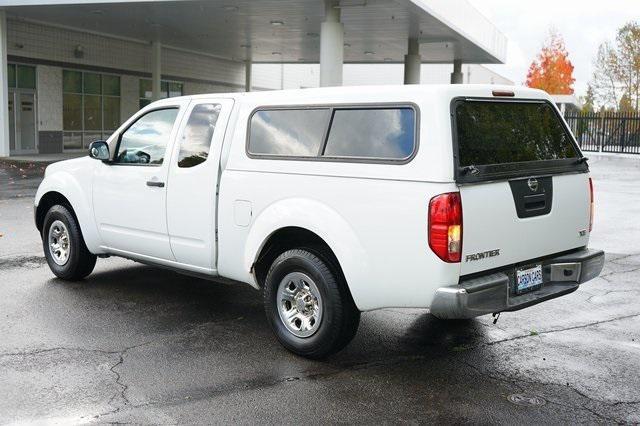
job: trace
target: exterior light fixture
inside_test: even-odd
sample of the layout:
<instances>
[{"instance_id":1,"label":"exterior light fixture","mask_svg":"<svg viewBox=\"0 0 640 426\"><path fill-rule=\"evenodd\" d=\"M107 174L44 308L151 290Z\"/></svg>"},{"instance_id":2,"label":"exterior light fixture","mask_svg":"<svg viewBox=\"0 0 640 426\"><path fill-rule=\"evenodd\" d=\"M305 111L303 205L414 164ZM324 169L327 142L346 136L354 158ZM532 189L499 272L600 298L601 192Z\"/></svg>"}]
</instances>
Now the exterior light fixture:
<instances>
[{"instance_id":1,"label":"exterior light fixture","mask_svg":"<svg viewBox=\"0 0 640 426\"><path fill-rule=\"evenodd\" d=\"M282 53L280 52L272 52L272 55L277 56L282 55Z\"/></svg>"},{"instance_id":2,"label":"exterior light fixture","mask_svg":"<svg viewBox=\"0 0 640 426\"><path fill-rule=\"evenodd\" d=\"M78 59L82 59L84 56L84 49L82 45L76 45L76 46L73 53L74 53L74 57Z\"/></svg>"},{"instance_id":3,"label":"exterior light fixture","mask_svg":"<svg viewBox=\"0 0 640 426\"><path fill-rule=\"evenodd\" d=\"M284 24L284 22L279 20L274 20L270 21L270 23L272 26L283 26Z\"/></svg>"},{"instance_id":4,"label":"exterior light fixture","mask_svg":"<svg viewBox=\"0 0 640 426\"><path fill-rule=\"evenodd\" d=\"M375 55L376 52L372 51L365 51L364 54L368 56Z\"/></svg>"}]
</instances>

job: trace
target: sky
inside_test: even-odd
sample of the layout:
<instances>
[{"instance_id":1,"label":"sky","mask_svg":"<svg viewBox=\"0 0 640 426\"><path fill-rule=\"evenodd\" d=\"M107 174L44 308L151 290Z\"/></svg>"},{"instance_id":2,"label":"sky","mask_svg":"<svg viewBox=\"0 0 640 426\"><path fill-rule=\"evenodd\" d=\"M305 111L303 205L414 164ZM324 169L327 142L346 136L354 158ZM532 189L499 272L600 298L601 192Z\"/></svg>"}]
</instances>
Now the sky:
<instances>
[{"instance_id":1,"label":"sky","mask_svg":"<svg viewBox=\"0 0 640 426\"><path fill-rule=\"evenodd\" d=\"M468 0L472 5L493 22L496 26L509 40L506 64L487 66L518 84L524 84L529 66L538 53L552 27L563 36L570 59L574 66L575 90L576 95L583 96L593 73L593 60L601 43L607 40L614 41L618 28L630 21L640 21L640 0L537 0L533 1L503 0Z\"/></svg>"}]
</instances>

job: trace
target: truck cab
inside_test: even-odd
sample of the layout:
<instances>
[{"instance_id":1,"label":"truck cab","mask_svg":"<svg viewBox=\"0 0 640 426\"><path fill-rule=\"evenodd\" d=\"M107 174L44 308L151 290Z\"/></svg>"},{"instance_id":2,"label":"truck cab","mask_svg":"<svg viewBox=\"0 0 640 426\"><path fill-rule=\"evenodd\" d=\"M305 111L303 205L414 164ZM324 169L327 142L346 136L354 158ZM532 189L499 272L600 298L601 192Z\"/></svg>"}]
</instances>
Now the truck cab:
<instances>
[{"instance_id":1,"label":"truck cab","mask_svg":"<svg viewBox=\"0 0 640 426\"><path fill-rule=\"evenodd\" d=\"M108 140L91 144L89 156L49 165L35 200L36 225L42 236L44 252L52 272L62 279L79 280L90 274L98 257L119 256L207 279L246 283L263 292L267 318L282 345L301 356L322 358L343 348L356 333L361 312L388 307L426 308L440 318L463 318L515 310L570 293L601 272L605 253L587 248L593 215L593 188L586 161L564 121L546 93L529 88L455 85L333 88L209 95L165 99L147 106L124 123Z\"/></svg>"}]
</instances>

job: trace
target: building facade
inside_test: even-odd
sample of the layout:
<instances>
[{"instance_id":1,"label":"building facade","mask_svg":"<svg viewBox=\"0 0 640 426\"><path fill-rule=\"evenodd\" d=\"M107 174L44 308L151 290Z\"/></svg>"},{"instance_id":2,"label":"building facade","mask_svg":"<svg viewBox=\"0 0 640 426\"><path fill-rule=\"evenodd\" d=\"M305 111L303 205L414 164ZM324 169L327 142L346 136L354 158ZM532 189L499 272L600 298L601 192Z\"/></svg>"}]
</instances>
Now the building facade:
<instances>
[{"instance_id":1,"label":"building facade","mask_svg":"<svg viewBox=\"0 0 640 426\"><path fill-rule=\"evenodd\" d=\"M0 113L0 156L82 152L94 140L107 138L125 120L154 99L193 94L308 87L323 85L403 83L463 82L471 63L501 63L506 55L506 38L463 0L379 0L353 5L335 0L300 1L296 0L237 0L232 5L222 0L177 0L157 2L138 0L101 1L93 0L0 0L0 105L7 107ZM473 82L493 82L492 77ZM393 79L385 77L391 71Z\"/></svg>"},{"instance_id":2,"label":"building facade","mask_svg":"<svg viewBox=\"0 0 640 426\"><path fill-rule=\"evenodd\" d=\"M12 154L55 153L85 149L92 140L108 137L121 123L152 99L151 76L151 50L148 44L38 23L7 19L7 63L10 150ZM227 61L210 56L163 47L161 97L244 90L244 64Z\"/></svg>"}]
</instances>

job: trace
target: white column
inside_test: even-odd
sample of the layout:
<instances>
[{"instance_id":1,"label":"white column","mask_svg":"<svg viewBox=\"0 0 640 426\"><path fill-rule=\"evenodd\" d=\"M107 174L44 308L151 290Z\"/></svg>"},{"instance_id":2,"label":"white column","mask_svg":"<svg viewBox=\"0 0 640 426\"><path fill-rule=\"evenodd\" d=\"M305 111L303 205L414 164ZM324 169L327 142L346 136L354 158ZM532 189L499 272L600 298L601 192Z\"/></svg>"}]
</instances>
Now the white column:
<instances>
[{"instance_id":1,"label":"white column","mask_svg":"<svg viewBox=\"0 0 640 426\"><path fill-rule=\"evenodd\" d=\"M461 84L463 83L462 62L461 60L454 60L453 63L453 71L451 74L451 84Z\"/></svg>"},{"instance_id":2,"label":"white column","mask_svg":"<svg viewBox=\"0 0 640 426\"><path fill-rule=\"evenodd\" d=\"M152 44L152 99L155 101L161 99L161 53L162 47L160 42L154 41Z\"/></svg>"},{"instance_id":3,"label":"white column","mask_svg":"<svg viewBox=\"0 0 640 426\"><path fill-rule=\"evenodd\" d=\"M0 157L8 157L10 154L9 117L8 106L8 95L7 56L7 24L5 10L0 10Z\"/></svg>"},{"instance_id":4,"label":"white column","mask_svg":"<svg viewBox=\"0 0 640 426\"><path fill-rule=\"evenodd\" d=\"M252 83L252 61L250 60L246 60L245 63L245 89L246 93L251 91Z\"/></svg>"},{"instance_id":5,"label":"white column","mask_svg":"<svg viewBox=\"0 0 640 426\"><path fill-rule=\"evenodd\" d=\"M420 84L421 74L421 57L419 53L419 43L417 39L410 38L408 41L408 52L405 56L404 69L404 84Z\"/></svg>"},{"instance_id":6,"label":"white column","mask_svg":"<svg viewBox=\"0 0 640 426\"><path fill-rule=\"evenodd\" d=\"M343 35L344 33L343 26L340 22L340 9L335 7L338 3L334 0L325 0L325 21L321 24L320 43L320 86L322 87L342 85L343 67Z\"/></svg>"}]
</instances>

